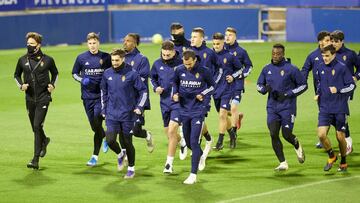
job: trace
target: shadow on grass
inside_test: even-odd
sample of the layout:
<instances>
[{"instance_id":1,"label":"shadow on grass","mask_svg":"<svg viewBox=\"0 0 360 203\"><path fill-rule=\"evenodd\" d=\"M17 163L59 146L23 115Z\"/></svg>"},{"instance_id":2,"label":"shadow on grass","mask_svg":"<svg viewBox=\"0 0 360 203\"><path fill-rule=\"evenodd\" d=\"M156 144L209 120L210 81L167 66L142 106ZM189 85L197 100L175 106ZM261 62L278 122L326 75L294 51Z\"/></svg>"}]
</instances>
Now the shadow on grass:
<instances>
[{"instance_id":1,"label":"shadow on grass","mask_svg":"<svg viewBox=\"0 0 360 203\"><path fill-rule=\"evenodd\" d=\"M28 173L24 178L20 179L14 179L13 181L18 184L21 185L23 185L27 187L36 187L46 185L54 184L57 180L53 178L51 178L43 174L42 170L45 170L43 169L41 170L33 170Z\"/></svg>"},{"instance_id":2,"label":"shadow on grass","mask_svg":"<svg viewBox=\"0 0 360 203\"><path fill-rule=\"evenodd\" d=\"M174 192L173 196L174 195L183 197L182 198L182 202L212 202L217 199L219 198L219 194L215 193L214 191L208 190L203 187L203 184L205 184L208 182L204 177L203 179L201 173L198 173L197 182L193 185L187 185L183 184L183 182L187 177L189 173L188 172L186 173L179 174L175 176L173 175L169 175L165 176L165 178L162 183L158 183L166 187L167 187ZM162 196L166 197L166 195L162 194ZM172 194L167 194L170 195Z\"/></svg>"},{"instance_id":3,"label":"shadow on grass","mask_svg":"<svg viewBox=\"0 0 360 203\"><path fill-rule=\"evenodd\" d=\"M100 164L93 167L85 166L83 167L85 168L80 168L83 170L79 171L73 172L74 175L90 175L94 177L101 176L116 176L116 174L114 172L116 171L116 167L114 164L114 170L109 170L103 167L110 164L109 162L105 162L102 164Z\"/></svg>"}]
</instances>

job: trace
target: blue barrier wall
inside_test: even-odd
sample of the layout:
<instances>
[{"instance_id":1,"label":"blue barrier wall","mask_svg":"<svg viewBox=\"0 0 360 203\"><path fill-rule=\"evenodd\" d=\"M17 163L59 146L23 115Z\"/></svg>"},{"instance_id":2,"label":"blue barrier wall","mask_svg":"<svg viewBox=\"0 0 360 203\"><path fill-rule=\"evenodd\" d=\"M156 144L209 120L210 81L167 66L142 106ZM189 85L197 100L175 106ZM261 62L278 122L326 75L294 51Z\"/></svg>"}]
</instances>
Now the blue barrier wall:
<instances>
[{"instance_id":1,"label":"blue barrier wall","mask_svg":"<svg viewBox=\"0 0 360 203\"><path fill-rule=\"evenodd\" d=\"M317 33L322 30L326 30L331 31L341 29L345 34L345 41L350 42L360 42L360 10L343 10L321 9L310 9L288 8L287 11L287 24L286 28L287 36L287 41L308 42L313 42L317 41Z\"/></svg>"},{"instance_id":2,"label":"blue barrier wall","mask_svg":"<svg viewBox=\"0 0 360 203\"><path fill-rule=\"evenodd\" d=\"M88 13L75 13L53 14L40 14L34 15L12 16L0 17L0 23L1 27L0 38L4 39L0 44L0 49L4 49L25 47L25 36L27 32L32 31L39 32L44 36L43 45L54 45L63 43L78 44L86 41L86 35L92 31L100 33L101 41L108 42L109 40L109 14L106 12L90 12Z\"/></svg>"},{"instance_id":3,"label":"blue barrier wall","mask_svg":"<svg viewBox=\"0 0 360 203\"><path fill-rule=\"evenodd\" d=\"M170 38L170 24L173 22L179 22L183 24L186 32L186 37L190 38L191 29L195 27L200 27L204 28L206 36L211 37L214 32L223 32L229 26L235 27L237 30L239 39L258 39L258 9L230 9L212 10L195 9L183 10L165 10L127 11L118 11L112 12L112 41L119 42L128 32L134 32L139 33L141 37L150 37L157 32L166 38Z\"/></svg>"}]
</instances>

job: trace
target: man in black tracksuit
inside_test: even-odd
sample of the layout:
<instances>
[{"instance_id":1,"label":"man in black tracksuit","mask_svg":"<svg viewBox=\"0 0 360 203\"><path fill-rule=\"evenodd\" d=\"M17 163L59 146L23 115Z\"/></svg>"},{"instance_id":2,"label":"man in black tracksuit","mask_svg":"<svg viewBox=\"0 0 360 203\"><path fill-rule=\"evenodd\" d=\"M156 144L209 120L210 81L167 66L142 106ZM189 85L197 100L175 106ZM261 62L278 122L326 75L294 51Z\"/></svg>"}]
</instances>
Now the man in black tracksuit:
<instances>
[{"instance_id":1,"label":"man in black tracksuit","mask_svg":"<svg viewBox=\"0 0 360 203\"><path fill-rule=\"evenodd\" d=\"M34 157L27 165L28 168L39 169L39 157L44 157L46 153L46 148L51 139L45 135L43 127L49 104L51 101L51 92L54 90L56 81L58 76L58 72L53 58L42 53L41 48L42 35L34 32L30 32L26 34L27 46L27 54L19 58L14 75L15 80L21 91L25 91L26 95L26 106L34 135ZM51 80L49 76L49 71L51 75Z\"/></svg>"}]
</instances>

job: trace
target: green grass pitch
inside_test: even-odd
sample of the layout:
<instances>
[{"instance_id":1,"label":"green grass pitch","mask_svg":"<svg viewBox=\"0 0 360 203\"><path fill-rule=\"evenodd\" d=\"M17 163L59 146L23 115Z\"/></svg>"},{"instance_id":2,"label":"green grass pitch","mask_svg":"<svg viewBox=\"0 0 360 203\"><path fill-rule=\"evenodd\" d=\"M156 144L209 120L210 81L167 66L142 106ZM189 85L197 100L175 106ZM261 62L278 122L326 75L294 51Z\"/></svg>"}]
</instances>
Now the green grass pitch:
<instances>
[{"instance_id":1,"label":"green grass pitch","mask_svg":"<svg viewBox=\"0 0 360 203\"><path fill-rule=\"evenodd\" d=\"M163 132L162 122L159 106L159 97L151 92L152 110L146 113L146 126L153 134L156 147L152 154L147 153L145 140L134 138L136 150L136 177L132 180L123 180L124 172L116 172L116 156L111 150L106 154L100 153L98 166L93 168L85 166L92 153L93 137L81 102L79 85L71 76L72 66L77 55L86 50L87 46L51 47L44 47L43 51L54 58L60 73L59 78L45 123L45 131L51 139L47 156L40 160L41 171L34 171L26 168L26 163L32 158L33 148L33 136L26 112L24 95L17 87L13 79L13 74L18 57L25 53L25 49L7 50L0 50L0 202L316 202L357 202L360 191L360 90L356 89L354 101L350 103L351 111L350 124L354 145L354 151L348 158L349 169L347 174L340 174L336 172L339 161L329 173L322 170L328 156L323 150L315 149L314 145L317 141L316 131L317 119L317 108L313 98L314 94L310 78L310 88L298 98L298 111L294 131L305 149L306 159L304 164L299 164L292 146L282 139L286 158L289 164L288 172L278 173L272 170L279 164L274 154L266 125L266 97L259 94L256 90L256 81L262 67L270 61L272 43L247 43L241 45L247 49L254 65L253 71L247 79L246 92L239 108L245 115L242 128L238 133L238 144L236 150L230 150L227 136L224 150L210 153L205 170L198 173L198 181L194 186L183 185L182 181L188 176L190 169L190 157L181 162L176 154L174 165L175 174L166 176L162 172L166 158L167 139ZM313 43L286 43L286 56L292 59L293 64L301 68L306 57L317 45ZM152 62L160 56L160 45L144 44L139 48ZM211 135L217 140L217 115L213 107L207 122ZM329 133L334 149L338 150L333 128ZM103 44L100 49L108 51L120 44ZM348 47L357 51L360 49L360 44L347 44Z\"/></svg>"}]
</instances>

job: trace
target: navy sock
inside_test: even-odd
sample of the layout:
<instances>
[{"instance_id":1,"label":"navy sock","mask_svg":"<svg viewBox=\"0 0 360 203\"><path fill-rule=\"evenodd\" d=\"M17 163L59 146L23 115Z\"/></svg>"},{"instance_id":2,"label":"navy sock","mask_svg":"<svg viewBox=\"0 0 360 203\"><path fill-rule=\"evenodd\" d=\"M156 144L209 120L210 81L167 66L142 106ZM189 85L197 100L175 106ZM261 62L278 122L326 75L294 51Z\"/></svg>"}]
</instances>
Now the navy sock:
<instances>
[{"instance_id":1,"label":"navy sock","mask_svg":"<svg viewBox=\"0 0 360 203\"><path fill-rule=\"evenodd\" d=\"M346 164L346 156L343 157L342 155L340 164Z\"/></svg>"},{"instance_id":2,"label":"navy sock","mask_svg":"<svg viewBox=\"0 0 360 203\"><path fill-rule=\"evenodd\" d=\"M327 152L329 156L329 158L333 158L335 155L332 148L327 151Z\"/></svg>"},{"instance_id":3,"label":"navy sock","mask_svg":"<svg viewBox=\"0 0 360 203\"><path fill-rule=\"evenodd\" d=\"M206 132L203 136L205 137L206 141L211 141L211 137L209 133L210 132Z\"/></svg>"},{"instance_id":4,"label":"navy sock","mask_svg":"<svg viewBox=\"0 0 360 203\"><path fill-rule=\"evenodd\" d=\"M219 134L218 143L223 143L224 136L225 135L221 133Z\"/></svg>"}]
</instances>

